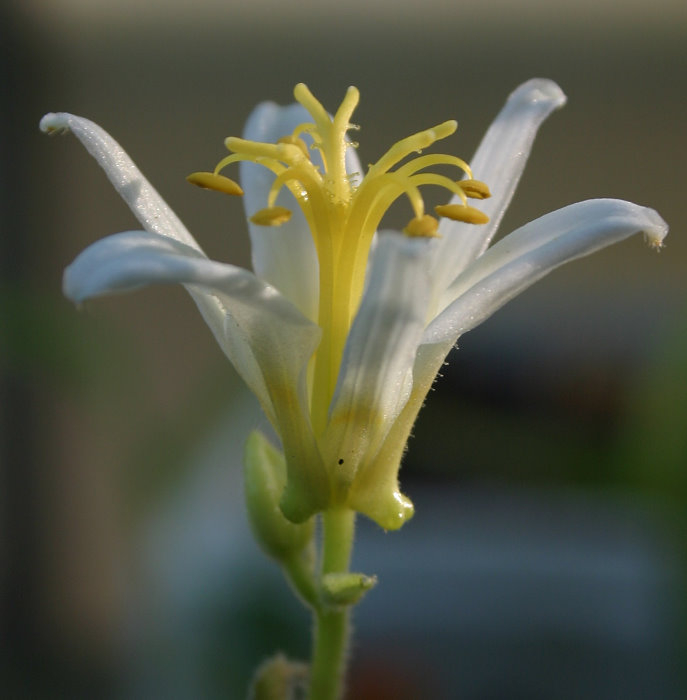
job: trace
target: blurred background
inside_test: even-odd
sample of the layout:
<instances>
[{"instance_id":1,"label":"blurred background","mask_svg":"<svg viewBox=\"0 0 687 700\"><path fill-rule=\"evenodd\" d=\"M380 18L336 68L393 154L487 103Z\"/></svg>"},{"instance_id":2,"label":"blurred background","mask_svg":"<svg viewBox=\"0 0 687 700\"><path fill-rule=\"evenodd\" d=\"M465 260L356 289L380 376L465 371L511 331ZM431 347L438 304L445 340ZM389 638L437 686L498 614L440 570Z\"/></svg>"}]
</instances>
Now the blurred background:
<instances>
[{"instance_id":1,"label":"blurred background","mask_svg":"<svg viewBox=\"0 0 687 700\"><path fill-rule=\"evenodd\" d=\"M416 502L416 516L401 532L388 534L361 522L355 566L381 581L358 610L350 698L587 699L686 697L681 669L687 638L685 583L687 480L687 241L685 237L687 8L682 0L605 0L384 1L172 0L22 0L0 9L0 492L1 688L7 698L241 698L254 665L280 647L295 658L308 655L309 620L283 589L279 572L256 551L244 521L240 467L243 439L263 419L182 289L164 288L91 303L78 313L60 294L61 271L84 246L105 235L138 226L76 139L41 136L37 124L44 112L65 110L89 117L113 133L214 259L250 266L248 239L240 205L187 186L185 174L214 166L258 100L289 103L293 84L303 80L331 111L351 83L361 89L359 151L363 163L373 161L396 139L451 117L461 125L445 148L468 159L511 89L532 76L556 79L570 101L544 125L501 233L560 206L591 197L618 197L654 207L672 227L664 251L657 255L638 238L558 270L463 338L421 415L402 470L403 489ZM401 208L385 223L400 226L409 215Z\"/></svg>"}]
</instances>

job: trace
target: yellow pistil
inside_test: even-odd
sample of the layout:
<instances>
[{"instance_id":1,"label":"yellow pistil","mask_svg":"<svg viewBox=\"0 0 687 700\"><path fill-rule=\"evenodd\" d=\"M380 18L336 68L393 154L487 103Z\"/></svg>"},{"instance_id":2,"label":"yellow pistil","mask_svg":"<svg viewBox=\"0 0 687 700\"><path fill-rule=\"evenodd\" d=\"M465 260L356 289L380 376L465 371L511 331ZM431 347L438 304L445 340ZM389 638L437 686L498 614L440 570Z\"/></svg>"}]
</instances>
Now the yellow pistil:
<instances>
[{"instance_id":1,"label":"yellow pistil","mask_svg":"<svg viewBox=\"0 0 687 700\"><path fill-rule=\"evenodd\" d=\"M347 131L359 128L349 122L359 100L359 91L350 87L333 118L303 83L294 88L294 97L308 112L312 121L301 124L272 144L231 137L224 142L231 153L218 163L213 173L194 174L189 180L201 186L227 192L220 171L228 165L241 161L253 161L271 170L275 177L268 193L264 208L250 217L253 223L265 226L279 226L289 219L291 212L275 203L284 186L291 192L302 211L311 231L319 262L319 302L318 323L322 330L322 339L313 359L310 375L311 416L316 435L324 431L346 340L362 296L371 243L382 218L393 202L403 195L408 199L414 214L405 231L408 236L433 237L437 235L438 219L426 213L419 188L429 185L442 187L460 198L464 204L436 208L437 215L474 223L485 223L489 218L467 204L467 198L482 199L489 196L488 186L473 179L470 166L458 157L441 154L417 155L437 141L454 134L458 123L451 120L412 135L396 143L372 166L359 184L346 172L346 151L358 145L347 140ZM468 179L457 181L440 174L421 171L434 166L458 167ZM313 161L313 151L320 156Z\"/></svg>"}]
</instances>

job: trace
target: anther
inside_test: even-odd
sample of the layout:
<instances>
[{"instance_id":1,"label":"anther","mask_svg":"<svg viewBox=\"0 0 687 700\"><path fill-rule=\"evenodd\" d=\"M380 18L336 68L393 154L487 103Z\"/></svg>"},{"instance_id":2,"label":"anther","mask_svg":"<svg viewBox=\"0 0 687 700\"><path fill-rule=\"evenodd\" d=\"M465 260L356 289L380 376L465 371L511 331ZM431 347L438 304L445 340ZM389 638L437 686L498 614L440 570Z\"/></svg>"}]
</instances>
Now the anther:
<instances>
[{"instance_id":1,"label":"anther","mask_svg":"<svg viewBox=\"0 0 687 700\"><path fill-rule=\"evenodd\" d=\"M280 226L290 220L292 214L290 210L284 207L278 206L273 206L258 211L250 217L250 221L256 225L265 226Z\"/></svg>"},{"instance_id":2,"label":"anther","mask_svg":"<svg viewBox=\"0 0 687 700\"><path fill-rule=\"evenodd\" d=\"M410 237L440 237L437 232L438 226L438 220L432 216L426 214L422 216L413 218L402 231Z\"/></svg>"},{"instance_id":3,"label":"anther","mask_svg":"<svg viewBox=\"0 0 687 700\"><path fill-rule=\"evenodd\" d=\"M458 184L467 197L482 200L490 197L491 195L488 185L480 181L469 179L459 181Z\"/></svg>"},{"instance_id":4,"label":"anther","mask_svg":"<svg viewBox=\"0 0 687 700\"><path fill-rule=\"evenodd\" d=\"M209 172L195 172L186 177L187 181L199 187L216 191L235 196L243 195L243 191L239 184L227 177L217 174Z\"/></svg>"},{"instance_id":5,"label":"anther","mask_svg":"<svg viewBox=\"0 0 687 700\"><path fill-rule=\"evenodd\" d=\"M459 204L448 204L444 205L437 205L434 209L438 216L445 217L455 221L459 221L474 224L484 224L489 221L489 217L481 211L471 206Z\"/></svg>"}]
</instances>

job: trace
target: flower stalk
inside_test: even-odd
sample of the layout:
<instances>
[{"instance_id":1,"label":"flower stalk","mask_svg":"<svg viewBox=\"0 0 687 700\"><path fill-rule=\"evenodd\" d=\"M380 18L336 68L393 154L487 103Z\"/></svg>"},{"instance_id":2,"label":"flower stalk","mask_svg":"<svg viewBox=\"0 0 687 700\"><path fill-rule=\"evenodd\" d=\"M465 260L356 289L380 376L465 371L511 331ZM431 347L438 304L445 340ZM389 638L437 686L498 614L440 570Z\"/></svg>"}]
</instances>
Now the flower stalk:
<instances>
[{"instance_id":1,"label":"flower stalk","mask_svg":"<svg viewBox=\"0 0 687 700\"><path fill-rule=\"evenodd\" d=\"M349 640L351 605L330 606L325 604L320 606L316 611L310 684L310 700L337 700L340 696L348 649ZM328 574L342 574L348 572L354 537L355 519L355 512L348 509L332 509L322 514L323 533L321 575L322 581Z\"/></svg>"}]
</instances>

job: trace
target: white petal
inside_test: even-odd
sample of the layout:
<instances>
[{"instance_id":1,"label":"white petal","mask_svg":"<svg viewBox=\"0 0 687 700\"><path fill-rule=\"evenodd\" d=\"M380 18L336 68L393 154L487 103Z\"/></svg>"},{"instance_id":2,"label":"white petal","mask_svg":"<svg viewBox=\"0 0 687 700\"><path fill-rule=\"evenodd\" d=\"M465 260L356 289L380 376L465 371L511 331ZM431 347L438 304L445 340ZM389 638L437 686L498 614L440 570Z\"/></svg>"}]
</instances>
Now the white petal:
<instances>
[{"instance_id":1,"label":"white petal","mask_svg":"<svg viewBox=\"0 0 687 700\"><path fill-rule=\"evenodd\" d=\"M167 237L140 231L129 231L101 239L84 250L65 270L63 280L63 291L68 298L77 303L96 297L119 292L127 292L146 285L164 283L200 282L205 279L206 269L214 271L221 264L210 261L194 248Z\"/></svg>"},{"instance_id":2,"label":"white petal","mask_svg":"<svg viewBox=\"0 0 687 700\"><path fill-rule=\"evenodd\" d=\"M196 241L171 209L143 175L124 150L106 131L90 120L67 113L48 113L41 119L40 127L45 133L70 131L74 134L103 169L112 184L128 205L138 220L147 231L170 237L200 250Z\"/></svg>"},{"instance_id":3,"label":"white petal","mask_svg":"<svg viewBox=\"0 0 687 700\"><path fill-rule=\"evenodd\" d=\"M249 224L252 246L252 265L257 275L277 288L299 308L311 320L317 319L319 280L318 260L312 236L302 211L287 188L283 188L276 203L292 211L292 217L288 222L278 227L266 227ZM249 140L273 143L283 136L290 134L298 125L313 121L307 111L299 103L284 107L271 102L264 102L256 108L247 121L243 137ZM248 162L240 162L240 179L245 193L244 202L247 218L266 206L268 193L275 176L267 168ZM347 152L347 169L349 173L362 173L355 149L349 148ZM311 158L315 164L322 168L320 153L317 149L311 149ZM303 139L309 140L306 134Z\"/></svg>"},{"instance_id":4,"label":"white petal","mask_svg":"<svg viewBox=\"0 0 687 700\"><path fill-rule=\"evenodd\" d=\"M253 268L258 276L276 287L300 309L311 320L317 319L318 281L318 260L312 237L304 216L295 199L285 186L277 199L277 204L285 207L292 212L291 220L278 227L258 226L249 222ZM297 125L310 120L306 110L297 104L285 108L272 103L262 103L250 115L242 137L250 140L274 143L279 138L291 133ZM274 178L273 173L265 167L249 162L241 162L240 167L240 181L245 193L243 198L247 218L267 206L267 196Z\"/></svg>"},{"instance_id":5,"label":"white petal","mask_svg":"<svg viewBox=\"0 0 687 700\"><path fill-rule=\"evenodd\" d=\"M398 480L398 474L401 462L413 425L438 372L452 346L451 342L437 345L424 344L419 347L413 368L413 381L411 394L386 436L382 445L373 458L357 476L349 495L349 504L351 508L368 516L386 530L397 530L415 513L412 504L401 492Z\"/></svg>"},{"instance_id":6,"label":"white petal","mask_svg":"<svg viewBox=\"0 0 687 700\"><path fill-rule=\"evenodd\" d=\"M47 133L72 131L103 169L115 188L147 231L152 234L158 234L183 243L203 254L198 244L172 210L160 196L117 142L98 125L84 118L67 113L48 113L41 119L40 128ZM202 291L189 289L191 295L218 341L223 335L225 312L217 298Z\"/></svg>"},{"instance_id":7,"label":"white petal","mask_svg":"<svg viewBox=\"0 0 687 700\"><path fill-rule=\"evenodd\" d=\"M479 258L455 280L448 293L456 300L430 324L425 335L425 343L455 342L458 336L478 325L508 301L536 281L563 263L587 255L639 232L644 232L651 245L658 247L668 231L667 225L655 211L622 200L600 199L577 203L548 214L520 228L500 241Z\"/></svg>"},{"instance_id":8,"label":"white petal","mask_svg":"<svg viewBox=\"0 0 687 700\"><path fill-rule=\"evenodd\" d=\"M398 233L385 233L380 236L373 260L367 288L350 332L344 354L327 430L321 444L328 460L335 463L330 468L340 476L340 485L345 489L365 462L371 460L408 398L412 387L412 370L418 346L422 338L429 298L427 259L433 241L406 238Z\"/></svg>"},{"instance_id":9,"label":"white petal","mask_svg":"<svg viewBox=\"0 0 687 700\"><path fill-rule=\"evenodd\" d=\"M439 232L442 237L440 245L434 256L435 268L433 275L434 282L439 292L453 280L466 266L486 249L495 233L510 202L526 163L537 132L542 123L552 112L565 104L565 95L556 83L545 79L533 79L521 85L513 92L485 135L470 165L475 179L486 182L492 193L492 198L478 202L478 208L491 218L486 225L474 225L442 219L440 223ZM452 202L461 202L455 196Z\"/></svg>"},{"instance_id":10,"label":"white petal","mask_svg":"<svg viewBox=\"0 0 687 700\"><path fill-rule=\"evenodd\" d=\"M241 268L209 260L192 248L166 237L134 230L100 240L82 252L65 271L64 288L66 295L77 302L96 296L135 289L147 284L180 283L198 288L215 298L224 310L224 324L213 329L221 346L258 399L282 437L287 458L293 460L295 453L315 474L314 481L320 478L319 457L306 412L305 372L308 361L319 341L320 329L309 321L275 289Z\"/></svg>"}]
</instances>

